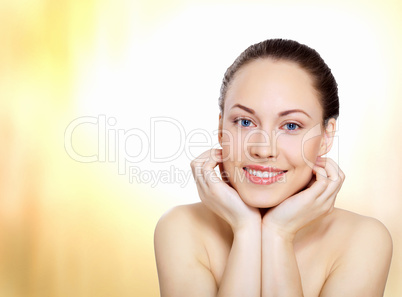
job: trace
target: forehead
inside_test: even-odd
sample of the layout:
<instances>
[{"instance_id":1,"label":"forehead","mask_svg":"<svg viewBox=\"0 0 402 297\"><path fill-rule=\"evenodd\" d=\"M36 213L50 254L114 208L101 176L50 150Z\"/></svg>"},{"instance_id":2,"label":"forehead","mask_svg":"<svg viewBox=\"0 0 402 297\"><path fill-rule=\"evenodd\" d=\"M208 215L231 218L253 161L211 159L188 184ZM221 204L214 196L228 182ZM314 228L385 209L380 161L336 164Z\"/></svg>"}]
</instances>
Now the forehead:
<instances>
[{"instance_id":1,"label":"forehead","mask_svg":"<svg viewBox=\"0 0 402 297\"><path fill-rule=\"evenodd\" d=\"M282 109L291 109L296 108L305 110L322 118L322 108L319 101L319 95L313 85L313 81L308 73L294 62L264 58L255 60L241 67L235 75L230 85L226 96L225 105L225 110L238 103L247 105L251 108L262 111L272 111Z\"/></svg>"}]
</instances>

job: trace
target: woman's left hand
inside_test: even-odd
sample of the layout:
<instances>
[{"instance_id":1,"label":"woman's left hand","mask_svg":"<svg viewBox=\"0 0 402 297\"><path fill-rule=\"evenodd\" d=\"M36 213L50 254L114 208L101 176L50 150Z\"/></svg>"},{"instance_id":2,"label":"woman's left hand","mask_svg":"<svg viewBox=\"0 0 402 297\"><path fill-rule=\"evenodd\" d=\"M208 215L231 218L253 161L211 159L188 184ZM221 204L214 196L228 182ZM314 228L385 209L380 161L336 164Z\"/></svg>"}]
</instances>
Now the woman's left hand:
<instances>
[{"instance_id":1,"label":"woman's left hand","mask_svg":"<svg viewBox=\"0 0 402 297\"><path fill-rule=\"evenodd\" d=\"M279 205L268 210L264 216L262 222L264 228L269 228L274 232L286 239L292 241L298 230L302 228L318 218L328 214L333 210L336 196L340 189L345 178L344 174L335 162L331 159L318 157L313 170L315 174L306 189L286 199Z\"/></svg>"}]
</instances>

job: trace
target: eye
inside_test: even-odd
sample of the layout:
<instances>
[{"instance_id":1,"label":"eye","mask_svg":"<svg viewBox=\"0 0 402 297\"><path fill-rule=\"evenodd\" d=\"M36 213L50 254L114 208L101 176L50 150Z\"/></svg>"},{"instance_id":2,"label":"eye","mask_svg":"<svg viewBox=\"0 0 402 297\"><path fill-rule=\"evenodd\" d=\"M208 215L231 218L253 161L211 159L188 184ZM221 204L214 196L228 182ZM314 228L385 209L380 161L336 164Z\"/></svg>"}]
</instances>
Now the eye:
<instances>
[{"instance_id":1,"label":"eye","mask_svg":"<svg viewBox=\"0 0 402 297\"><path fill-rule=\"evenodd\" d=\"M243 127L251 127L255 126L251 120L244 118L239 118L241 119L237 119L236 118L235 123L242 126Z\"/></svg>"},{"instance_id":2,"label":"eye","mask_svg":"<svg viewBox=\"0 0 402 297\"><path fill-rule=\"evenodd\" d=\"M287 123L283 126L285 130L288 130L293 131L298 129L301 128L298 124L290 122L291 123Z\"/></svg>"},{"instance_id":3,"label":"eye","mask_svg":"<svg viewBox=\"0 0 402 297\"><path fill-rule=\"evenodd\" d=\"M250 124L252 124L250 120L246 119L242 119L241 121L240 119L240 124L244 127L248 127L252 125Z\"/></svg>"}]
</instances>

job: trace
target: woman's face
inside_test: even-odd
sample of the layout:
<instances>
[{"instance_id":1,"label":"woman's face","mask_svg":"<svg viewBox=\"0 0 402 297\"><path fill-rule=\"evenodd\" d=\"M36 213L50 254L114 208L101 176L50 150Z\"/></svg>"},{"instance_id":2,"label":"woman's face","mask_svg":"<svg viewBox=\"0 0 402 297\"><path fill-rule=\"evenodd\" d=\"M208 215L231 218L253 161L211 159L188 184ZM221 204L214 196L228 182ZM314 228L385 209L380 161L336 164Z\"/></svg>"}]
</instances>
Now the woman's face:
<instances>
[{"instance_id":1,"label":"woman's face","mask_svg":"<svg viewBox=\"0 0 402 297\"><path fill-rule=\"evenodd\" d=\"M309 75L295 63L286 61L275 61L267 58L257 60L243 66L236 74L226 94L224 113L220 120L220 141L223 151L223 166L227 177L230 183L237 191L245 203L253 207L264 208L276 206L287 198L301 190L308 184L312 177L312 167L317 157L327 152L326 140L327 136L322 127L323 111Z\"/></svg>"}]
</instances>

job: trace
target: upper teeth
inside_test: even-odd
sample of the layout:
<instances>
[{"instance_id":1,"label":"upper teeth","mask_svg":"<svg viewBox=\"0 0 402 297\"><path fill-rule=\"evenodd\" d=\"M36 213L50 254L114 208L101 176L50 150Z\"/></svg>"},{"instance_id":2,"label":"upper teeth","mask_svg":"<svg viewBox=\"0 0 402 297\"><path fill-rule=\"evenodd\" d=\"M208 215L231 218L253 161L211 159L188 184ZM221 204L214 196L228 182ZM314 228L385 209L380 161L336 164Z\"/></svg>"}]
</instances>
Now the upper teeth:
<instances>
[{"instance_id":1,"label":"upper teeth","mask_svg":"<svg viewBox=\"0 0 402 297\"><path fill-rule=\"evenodd\" d=\"M254 170L247 168L246 167L247 172L252 175L259 177L266 178L270 178L282 173L284 172L276 172L262 171Z\"/></svg>"}]
</instances>

